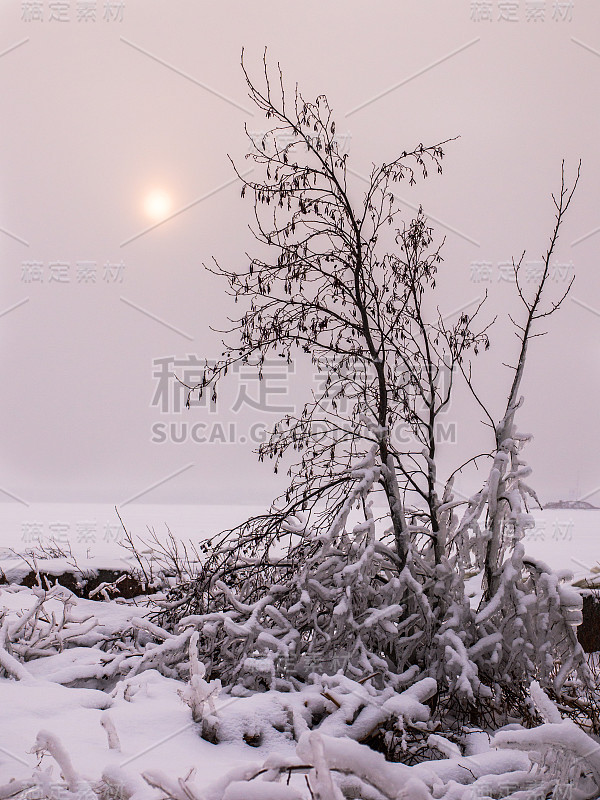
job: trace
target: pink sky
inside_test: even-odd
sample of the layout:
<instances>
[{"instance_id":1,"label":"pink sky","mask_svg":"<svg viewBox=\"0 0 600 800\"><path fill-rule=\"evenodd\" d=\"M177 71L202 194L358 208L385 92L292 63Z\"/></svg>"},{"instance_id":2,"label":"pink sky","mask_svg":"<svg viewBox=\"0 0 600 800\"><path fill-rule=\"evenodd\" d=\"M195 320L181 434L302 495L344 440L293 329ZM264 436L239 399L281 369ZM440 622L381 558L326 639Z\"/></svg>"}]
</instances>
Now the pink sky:
<instances>
[{"instance_id":1,"label":"pink sky","mask_svg":"<svg viewBox=\"0 0 600 800\"><path fill-rule=\"evenodd\" d=\"M243 130L264 131L268 124L251 110L239 65L241 46L256 77L265 44L291 87L296 80L308 97L324 91L336 111L337 126L356 174L368 173L371 162L392 158L402 150L460 135L447 149L444 173L403 194L407 211L422 202L440 237L446 236L438 302L445 314L489 291L488 316L505 315L513 300L502 265L525 249L532 271L543 253L554 221L550 193L559 189L561 158L572 177L580 157L583 162L581 183L561 237L552 287L558 295L573 270L577 277L571 297L550 324L550 334L532 345L520 426L536 436L528 454L542 499L592 493L600 487L598 416L600 326L598 88L600 81L600 6L594 2L489 2L398 0L393 2L199 3L195 0L132 0L108 3L3 0L0 9L0 244L1 271L0 342L3 376L0 398L0 497L9 502L122 502L140 493L144 502L264 502L281 486L251 452L251 424L275 418L261 410L256 383L236 376L217 414L176 411L172 395L165 413L155 402L157 360L219 355L219 338L209 331L233 311L219 281L201 268L214 256L227 265L245 264L252 206L240 200L227 153L242 164L246 146ZM511 360L516 340L500 320L490 352L477 363L483 391L496 414L502 410L511 374L500 363ZM477 412L456 402L447 415L456 425L457 443L448 447L447 464L456 464L488 441ZM268 403L294 403L300 395L292 380L285 395L269 394ZM188 435L182 444L159 439L172 422ZM237 443L223 443L216 422L228 436L234 421ZM269 388L288 386L280 372ZM211 430L215 443L193 441ZM311 378L297 365L303 384ZM171 218L152 229L162 214ZM357 197L364 184L355 177ZM589 498L600 504L600 490Z\"/></svg>"}]
</instances>

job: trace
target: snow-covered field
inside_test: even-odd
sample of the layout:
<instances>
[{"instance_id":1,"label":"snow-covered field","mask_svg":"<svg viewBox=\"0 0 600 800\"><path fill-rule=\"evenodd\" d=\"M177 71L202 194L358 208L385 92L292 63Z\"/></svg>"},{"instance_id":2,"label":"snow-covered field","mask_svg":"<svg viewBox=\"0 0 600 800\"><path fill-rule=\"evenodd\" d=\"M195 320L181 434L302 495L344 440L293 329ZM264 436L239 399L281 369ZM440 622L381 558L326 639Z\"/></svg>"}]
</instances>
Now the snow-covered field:
<instances>
[{"instance_id":1,"label":"snow-covered field","mask_svg":"<svg viewBox=\"0 0 600 800\"><path fill-rule=\"evenodd\" d=\"M378 692L340 676L324 677L296 693L270 692L234 697L199 679L195 691L207 700L201 716L219 723L220 742L217 746L202 738L203 722L192 716L191 683L165 676L153 668L140 670L140 656L131 656L131 649L99 649L102 641L110 632L125 643L128 632L147 629L146 608L124 603L75 600L63 589L53 590L41 605L42 593L19 587L0 589L0 605L6 609L0 634L0 664L11 677L0 678L0 798L159 800L166 797L178 800L340 800L347 798L370 800L471 800L496 797L539 798L560 786L567 792L572 779L588 790L572 796L592 798L600 775L600 747L569 720L561 720L558 711L539 689L533 696L547 723L531 731L512 725L492 737L474 728L463 736L463 747L429 729L427 700L435 690L435 680L426 677L404 692ZM421 731L438 758L412 766L386 762L382 755L357 742L374 726L392 717L410 731ZM7 651L6 640L12 641L14 653L24 654L17 642L32 608L38 607L37 647L47 655L22 663ZM315 713L325 718L311 731Z\"/></svg>"},{"instance_id":2,"label":"snow-covered field","mask_svg":"<svg viewBox=\"0 0 600 800\"><path fill-rule=\"evenodd\" d=\"M557 711L539 689L535 702L547 723L531 732L512 725L492 737L474 728L459 746L428 728L430 711L426 702L436 688L433 679L426 678L404 692L379 692L340 676L324 677L296 693L270 691L248 696L231 696L199 677L193 686L186 669L169 677L153 666L153 649L174 646L176 637L151 626L145 602L79 600L62 588L45 593L18 586L0 586L0 665L8 677L0 678L0 798L45 798L59 800L159 800L166 797L180 800L341 800L345 797L367 800L471 800L496 797L541 798L561 784L566 792L576 779L582 792L572 797L598 797L593 786L600 785L600 746ZM62 546L70 546L75 555L108 566L122 559L120 522L113 508L102 506L21 506L4 504L0 558L6 563L19 551L55 540ZM550 510L536 515L536 528L527 535L527 553L583 578L600 560L597 532L600 511ZM132 536L147 536L149 526L161 537L169 529L178 539L199 541L264 509L247 507L130 505L118 511ZM384 761L383 756L358 743L370 726L392 717L424 738L438 759L410 767ZM203 738L201 717L219 721L220 741L218 746ZM345 787L343 796L330 779L333 772ZM315 731L314 716L324 717Z\"/></svg>"},{"instance_id":3,"label":"snow-covered field","mask_svg":"<svg viewBox=\"0 0 600 800\"><path fill-rule=\"evenodd\" d=\"M92 682L81 676L96 674L109 659L103 651L93 646L100 633L111 631L117 634L131 624L131 619L145 616L145 609L123 604L77 600L70 627L73 631L79 621L94 620L93 632L79 637L80 645L29 662L20 681L0 679L0 712L3 721L0 731L0 797L7 797L5 786L12 780L28 780L40 759L32 750L40 731L48 732L57 739L68 754L74 773L90 782L98 781L105 770L119 768L133 781L144 771L160 768L174 779L186 776L194 766L198 769L200 781L208 784L237 764L256 760L256 752L240 740L216 748L199 737L187 706L178 695L184 685L151 669L118 682L108 676L104 682L111 685L104 691L74 686ZM10 610L7 619L14 624L19 611L34 606L36 598L30 590L11 591L3 587L0 591L0 606ZM109 747L106 725L107 715L119 741L118 746ZM59 616L63 602L55 599L47 605ZM61 781L56 767L52 778L57 792ZM40 762L45 770L53 760L46 755Z\"/></svg>"},{"instance_id":4,"label":"snow-covered field","mask_svg":"<svg viewBox=\"0 0 600 800\"><path fill-rule=\"evenodd\" d=\"M35 545L38 540L47 544L52 537L61 545L69 545L75 555L95 558L120 558L124 553L117 543L122 539L123 531L114 507L103 505L36 505L26 506L15 503L5 503L0 506L0 553L12 549L20 552ZM525 541L527 554L544 560L554 569L568 569L573 571L575 579L583 577L596 565L600 564L600 510L549 509L535 512L536 528L528 533ZM168 528L176 538L185 541L200 542L220 531L239 523L253 514L263 513L266 509L260 506L186 505L150 505L133 503L118 509L125 525L132 535L148 538L148 528L152 529L160 536L166 536Z\"/></svg>"}]
</instances>

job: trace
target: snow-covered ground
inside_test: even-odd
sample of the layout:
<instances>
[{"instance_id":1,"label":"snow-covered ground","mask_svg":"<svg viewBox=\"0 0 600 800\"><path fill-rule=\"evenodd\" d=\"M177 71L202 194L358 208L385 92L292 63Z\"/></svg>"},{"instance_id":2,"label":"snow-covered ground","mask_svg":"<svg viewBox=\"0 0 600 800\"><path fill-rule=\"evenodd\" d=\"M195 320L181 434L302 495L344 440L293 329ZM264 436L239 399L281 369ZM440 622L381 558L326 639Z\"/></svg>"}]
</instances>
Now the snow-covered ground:
<instances>
[{"instance_id":1,"label":"snow-covered ground","mask_svg":"<svg viewBox=\"0 0 600 800\"><path fill-rule=\"evenodd\" d=\"M115 508L107 505L36 505L26 506L15 503L2 503L0 507L0 557L10 549L20 552L35 545L38 539L47 544L52 537L63 546L68 544L76 556L106 559L122 558L124 554L118 543L124 535ZM572 570L576 579L586 576L592 568L600 563L600 510L550 509L533 513L537 527L527 533L525 544L527 554L544 560L554 569L567 569ZM158 536L166 536L168 527L175 537L184 541L200 542L220 531L239 523L253 514L263 513L266 508L257 506L189 505L155 505L131 503L118 509L125 525L132 535L148 538L148 528L153 529Z\"/></svg>"},{"instance_id":2,"label":"snow-covered ground","mask_svg":"<svg viewBox=\"0 0 600 800\"><path fill-rule=\"evenodd\" d=\"M473 730L461 746L427 729L430 710L425 702L435 691L435 682L428 677L405 691L384 695L340 676L327 677L295 694L272 691L246 696L231 696L216 687L213 701L221 732L218 746L201 737L202 723L194 721L186 663L179 679L153 668L152 649L169 645L169 635L151 627L145 602L76 600L66 589L55 589L48 600L40 590L0 585L0 665L9 677L0 677L0 798L66 800L125 800L305 800L341 800L329 775L343 776L350 797L372 800L473 800L477 798L517 796L525 800L561 784L567 792L571 781L591 788L577 797L597 797L595 786L600 787L600 746L559 713L539 689L535 703L547 723L531 732L513 725L494 736ZM54 540L88 563L116 567L123 558L121 525L114 509L106 506L28 506L5 504L0 508L0 567L14 561L14 553ZM571 569L577 578L586 576L600 560L600 547L596 530L600 522L600 510L553 509L536 514L536 526L526 537L526 551L558 569ZM132 504L118 510L130 534L147 538L149 527L161 538L170 530L178 539L198 542L265 509L239 506L153 506ZM384 762L383 756L358 743L359 732L391 715L411 730L424 730L429 747L437 750L438 759L412 767ZM35 606L39 607L26 640L20 637ZM315 715L325 717L315 731L311 719ZM225 777L237 769L237 780Z\"/></svg>"},{"instance_id":3,"label":"snow-covered ground","mask_svg":"<svg viewBox=\"0 0 600 800\"><path fill-rule=\"evenodd\" d=\"M19 681L0 678L0 785L29 778L40 759L32 750L40 731L47 731L57 738L67 753L75 772L87 781L98 781L106 769L123 768L133 781L142 772L160 767L174 778L186 776L194 766L198 768L203 782L210 783L237 764L256 761L256 752L240 739L217 747L200 738L187 706L178 695L185 684L149 670L123 680L105 691L76 686L108 660L107 654L93 646L93 640L83 634L80 646L71 647L54 654L27 662L26 673ZM129 623L132 617L144 617L145 609L131 605L77 600L73 618L75 622L93 618L95 631L120 633ZM32 607L37 599L30 590L0 588L0 608L9 609L8 620L13 623L21 611ZM110 750L105 726L107 713L117 735L120 745ZM58 599L49 603L49 609L60 617L62 604ZM42 767L48 767L52 759L47 754L42 760ZM55 763L54 781L61 782Z\"/></svg>"},{"instance_id":4,"label":"snow-covered ground","mask_svg":"<svg viewBox=\"0 0 600 800\"><path fill-rule=\"evenodd\" d=\"M215 745L202 738L203 722L192 717L189 681L167 677L154 669L138 670L120 649L100 648L102 637L112 630L124 643L131 628L144 631L146 609L129 603L77 600L58 587L45 602L33 630L46 633L56 621L51 639L44 635L37 642L48 654L22 663L7 651L7 638L15 651L27 612L42 601L43 593L20 587L0 587L0 607L6 609L0 631L0 664L11 677L0 677L0 798L24 800L220 800L360 800L468 800L512 797L524 800L549 796L551 791L569 792L571 780L578 783L580 798L592 798L600 782L600 746L560 713L539 688L532 687L532 698L547 723L530 731L513 724L492 737L474 729L463 736L463 747L429 729L427 699L437 690L433 678L425 678L403 692L377 692L366 683L359 684L341 676L325 676L298 692L267 692L238 697L228 695L204 682L204 688L214 688L212 704L204 707L204 716L218 720L220 743ZM357 741L376 724L392 717L406 730L422 730L429 748L437 749L437 758L411 766L385 762L383 756ZM315 731L314 713L322 720Z\"/></svg>"}]
</instances>

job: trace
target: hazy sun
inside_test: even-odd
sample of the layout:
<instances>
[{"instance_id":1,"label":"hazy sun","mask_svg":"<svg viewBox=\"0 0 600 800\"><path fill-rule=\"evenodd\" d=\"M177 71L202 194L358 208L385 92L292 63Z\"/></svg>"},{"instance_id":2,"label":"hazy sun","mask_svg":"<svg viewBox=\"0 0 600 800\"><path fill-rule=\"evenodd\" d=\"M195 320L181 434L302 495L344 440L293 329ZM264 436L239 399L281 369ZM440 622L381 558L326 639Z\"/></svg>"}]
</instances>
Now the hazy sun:
<instances>
[{"instance_id":1,"label":"hazy sun","mask_svg":"<svg viewBox=\"0 0 600 800\"><path fill-rule=\"evenodd\" d=\"M148 193L144 201L144 208L145 212L152 220L157 221L164 219L169 215L172 204L171 197L163 190L157 189Z\"/></svg>"}]
</instances>

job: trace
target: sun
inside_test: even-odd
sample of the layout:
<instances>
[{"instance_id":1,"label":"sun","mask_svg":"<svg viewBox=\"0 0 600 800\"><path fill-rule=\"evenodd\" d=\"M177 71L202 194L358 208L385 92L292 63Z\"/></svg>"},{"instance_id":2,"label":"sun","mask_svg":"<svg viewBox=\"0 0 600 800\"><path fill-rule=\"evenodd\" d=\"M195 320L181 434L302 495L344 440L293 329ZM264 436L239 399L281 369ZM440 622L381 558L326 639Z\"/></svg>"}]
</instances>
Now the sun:
<instances>
[{"instance_id":1,"label":"sun","mask_svg":"<svg viewBox=\"0 0 600 800\"><path fill-rule=\"evenodd\" d=\"M144 211L149 218L155 221L159 221L164 219L169 215L172 205L172 200L168 193L161 189L154 189L147 194L144 200Z\"/></svg>"}]
</instances>

